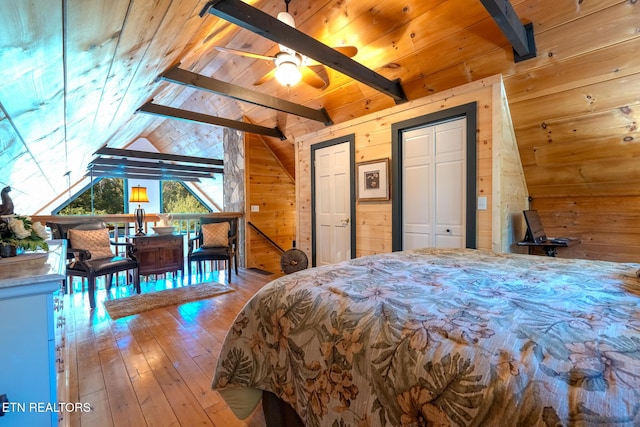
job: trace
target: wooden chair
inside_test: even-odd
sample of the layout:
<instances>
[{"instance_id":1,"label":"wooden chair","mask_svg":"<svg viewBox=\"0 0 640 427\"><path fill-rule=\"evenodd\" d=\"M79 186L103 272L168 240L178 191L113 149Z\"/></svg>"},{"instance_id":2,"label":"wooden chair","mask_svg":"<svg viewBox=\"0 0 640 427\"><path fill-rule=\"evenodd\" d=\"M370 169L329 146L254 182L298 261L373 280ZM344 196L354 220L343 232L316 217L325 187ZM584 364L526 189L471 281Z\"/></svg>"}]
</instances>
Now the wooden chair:
<instances>
[{"instance_id":1,"label":"wooden chair","mask_svg":"<svg viewBox=\"0 0 640 427\"><path fill-rule=\"evenodd\" d=\"M233 258L236 276L238 273L237 248L238 226L238 218L216 218L204 217L200 219L200 229L197 235L189 240L187 261L188 269L190 272L192 262L197 262L197 273L201 275L203 271L202 266L202 261L226 261L227 279L231 283L231 263ZM207 235L207 231L211 228L207 224L223 224L228 222L228 230L227 237L229 239L211 242ZM189 275L189 283L191 283L191 275Z\"/></svg>"},{"instance_id":2,"label":"wooden chair","mask_svg":"<svg viewBox=\"0 0 640 427\"><path fill-rule=\"evenodd\" d=\"M98 254L98 250L87 247L74 247L70 236L71 230L86 231L107 229L106 224L102 221L82 221L84 222L63 223L47 222L47 226L50 228L54 239L67 239L67 262L66 273L68 277L76 276L88 279L88 290L90 307L95 309L95 285L96 277L106 276L106 290L110 290L113 274L123 271L133 271L133 284L137 293L141 293L138 268L139 264L134 254L135 246L127 242L114 242L109 240L109 245L122 246L126 247L126 254L95 258L90 251Z\"/></svg>"}]
</instances>

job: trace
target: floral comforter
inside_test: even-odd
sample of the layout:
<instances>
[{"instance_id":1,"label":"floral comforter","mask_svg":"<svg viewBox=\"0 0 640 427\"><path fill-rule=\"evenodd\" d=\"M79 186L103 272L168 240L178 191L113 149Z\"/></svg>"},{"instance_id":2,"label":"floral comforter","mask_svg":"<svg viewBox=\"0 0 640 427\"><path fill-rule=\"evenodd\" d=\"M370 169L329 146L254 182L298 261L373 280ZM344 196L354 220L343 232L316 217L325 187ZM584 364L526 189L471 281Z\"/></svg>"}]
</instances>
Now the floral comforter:
<instances>
[{"instance_id":1,"label":"floral comforter","mask_svg":"<svg viewBox=\"0 0 640 427\"><path fill-rule=\"evenodd\" d=\"M305 270L274 280L253 297L238 316L224 343L212 384L242 415L240 391L270 390L293 407L307 426L640 426L640 283L636 275L639 265L462 250L426 249L363 257L335 265Z\"/></svg>"}]
</instances>

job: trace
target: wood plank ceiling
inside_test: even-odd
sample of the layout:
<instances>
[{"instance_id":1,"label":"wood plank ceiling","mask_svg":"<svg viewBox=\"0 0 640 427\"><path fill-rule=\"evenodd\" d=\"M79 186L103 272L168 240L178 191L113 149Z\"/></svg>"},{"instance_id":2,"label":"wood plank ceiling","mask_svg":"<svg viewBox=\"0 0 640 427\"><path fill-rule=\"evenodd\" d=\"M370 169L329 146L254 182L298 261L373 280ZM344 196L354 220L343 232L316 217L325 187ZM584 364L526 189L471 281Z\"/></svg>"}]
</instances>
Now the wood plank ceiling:
<instances>
[{"instance_id":1,"label":"wood plank ceiling","mask_svg":"<svg viewBox=\"0 0 640 427\"><path fill-rule=\"evenodd\" d=\"M68 184L81 179L99 147L125 148L139 137L145 137L162 153L222 159L222 127L165 118L136 112L148 102L281 130L287 139L265 137L266 142L292 176L295 172L293 145L297 137L324 127L323 123L159 78L178 63L180 68L318 110L325 109L335 124L395 105L392 98L328 68L329 85L324 91L302 84L286 89L273 80L256 87L251 84L273 68L273 62L216 51L216 45L272 56L279 50L275 43L211 15L199 16L206 0L40 0L36 2L0 0L0 71L0 186L10 185L18 210L33 213L67 189ZM494 74L503 73L529 190L533 197L597 196L607 194L640 196L639 139L637 127L640 98L640 7L635 0L511 0L522 23L533 23L538 56L515 64L511 45L479 0L292 0L289 7L298 29L329 46L357 46L356 61L391 80L399 78L409 101ZM285 9L284 0L260 0L247 2L272 16Z\"/></svg>"}]
</instances>

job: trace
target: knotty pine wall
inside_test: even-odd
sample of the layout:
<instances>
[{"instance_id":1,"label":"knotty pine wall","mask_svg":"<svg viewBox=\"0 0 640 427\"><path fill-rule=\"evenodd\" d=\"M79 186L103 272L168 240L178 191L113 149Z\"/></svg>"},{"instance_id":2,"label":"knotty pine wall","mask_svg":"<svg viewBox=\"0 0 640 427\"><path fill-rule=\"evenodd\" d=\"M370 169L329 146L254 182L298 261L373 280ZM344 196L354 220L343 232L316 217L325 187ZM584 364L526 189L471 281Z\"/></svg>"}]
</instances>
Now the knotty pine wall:
<instances>
[{"instance_id":1,"label":"knotty pine wall","mask_svg":"<svg viewBox=\"0 0 640 427\"><path fill-rule=\"evenodd\" d=\"M607 260L622 262L640 262L640 147L638 130L640 97L640 2L634 0L568 1L552 4L539 0L526 0L515 6L518 13L525 14L535 25L538 57L508 66L495 55L484 55L468 65L472 68L493 68L503 73L532 208L539 211L543 225L548 235L577 237L581 244L558 251L558 257Z\"/></svg>"},{"instance_id":2,"label":"knotty pine wall","mask_svg":"<svg viewBox=\"0 0 640 427\"><path fill-rule=\"evenodd\" d=\"M292 243L295 238L296 214L295 185L293 179L258 135L245 133L245 190L246 194L245 213L245 219L246 223L251 222L270 238L286 251L292 247ZM274 273L281 273L280 262L281 252L249 226L245 224L246 236L245 235L246 268L257 268ZM259 206L259 212L251 212L251 206Z\"/></svg>"},{"instance_id":3,"label":"knotty pine wall","mask_svg":"<svg viewBox=\"0 0 640 427\"><path fill-rule=\"evenodd\" d=\"M526 188L501 77L494 76L418 100L398 105L386 110L324 129L296 139L298 224L298 246L311 259L312 250L311 231L311 145L354 133L355 137L356 162L385 158L391 158L392 124L402 121L473 102L477 102L477 196L487 196L487 210L477 212L477 247L502 252L518 251L514 244L523 232L521 211L528 206ZM356 257L392 251L392 201L384 202L356 202L356 218L351 218L356 224Z\"/></svg>"},{"instance_id":4,"label":"knotty pine wall","mask_svg":"<svg viewBox=\"0 0 640 427\"><path fill-rule=\"evenodd\" d=\"M609 196L537 197L532 198L531 208L538 210L545 230L549 236L565 236L578 238L581 243L573 247L559 250L557 256L571 258L596 259L623 262L640 262L640 244L639 240L640 230L640 197L636 196L613 195Z\"/></svg>"}]
</instances>

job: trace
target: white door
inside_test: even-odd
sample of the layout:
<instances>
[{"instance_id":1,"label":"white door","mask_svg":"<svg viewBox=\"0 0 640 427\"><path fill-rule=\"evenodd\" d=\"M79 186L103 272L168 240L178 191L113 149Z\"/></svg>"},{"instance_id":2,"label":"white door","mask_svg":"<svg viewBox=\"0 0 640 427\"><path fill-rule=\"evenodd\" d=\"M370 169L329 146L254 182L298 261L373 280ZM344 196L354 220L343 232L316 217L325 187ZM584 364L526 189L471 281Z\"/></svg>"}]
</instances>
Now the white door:
<instances>
[{"instance_id":1,"label":"white door","mask_svg":"<svg viewBox=\"0 0 640 427\"><path fill-rule=\"evenodd\" d=\"M336 263L351 258L351 218L350 213L351 187L349 142L344 142L319 149L315 151L315 201L316 237L315 242L316 262L317 266Z\"/></svg>"},{"instance_id":2,"label":"white door","mask_svg":"<svg viewBox=\"0 0 640 427\"><path fill-rule=\"evenodd\" d=\"M466 207L466 117L404 132L402 136L402 175L403 249L414 249L424 247L442 247L465 248L466 234L465 214Z\"/></svg>"}]
</instances>

